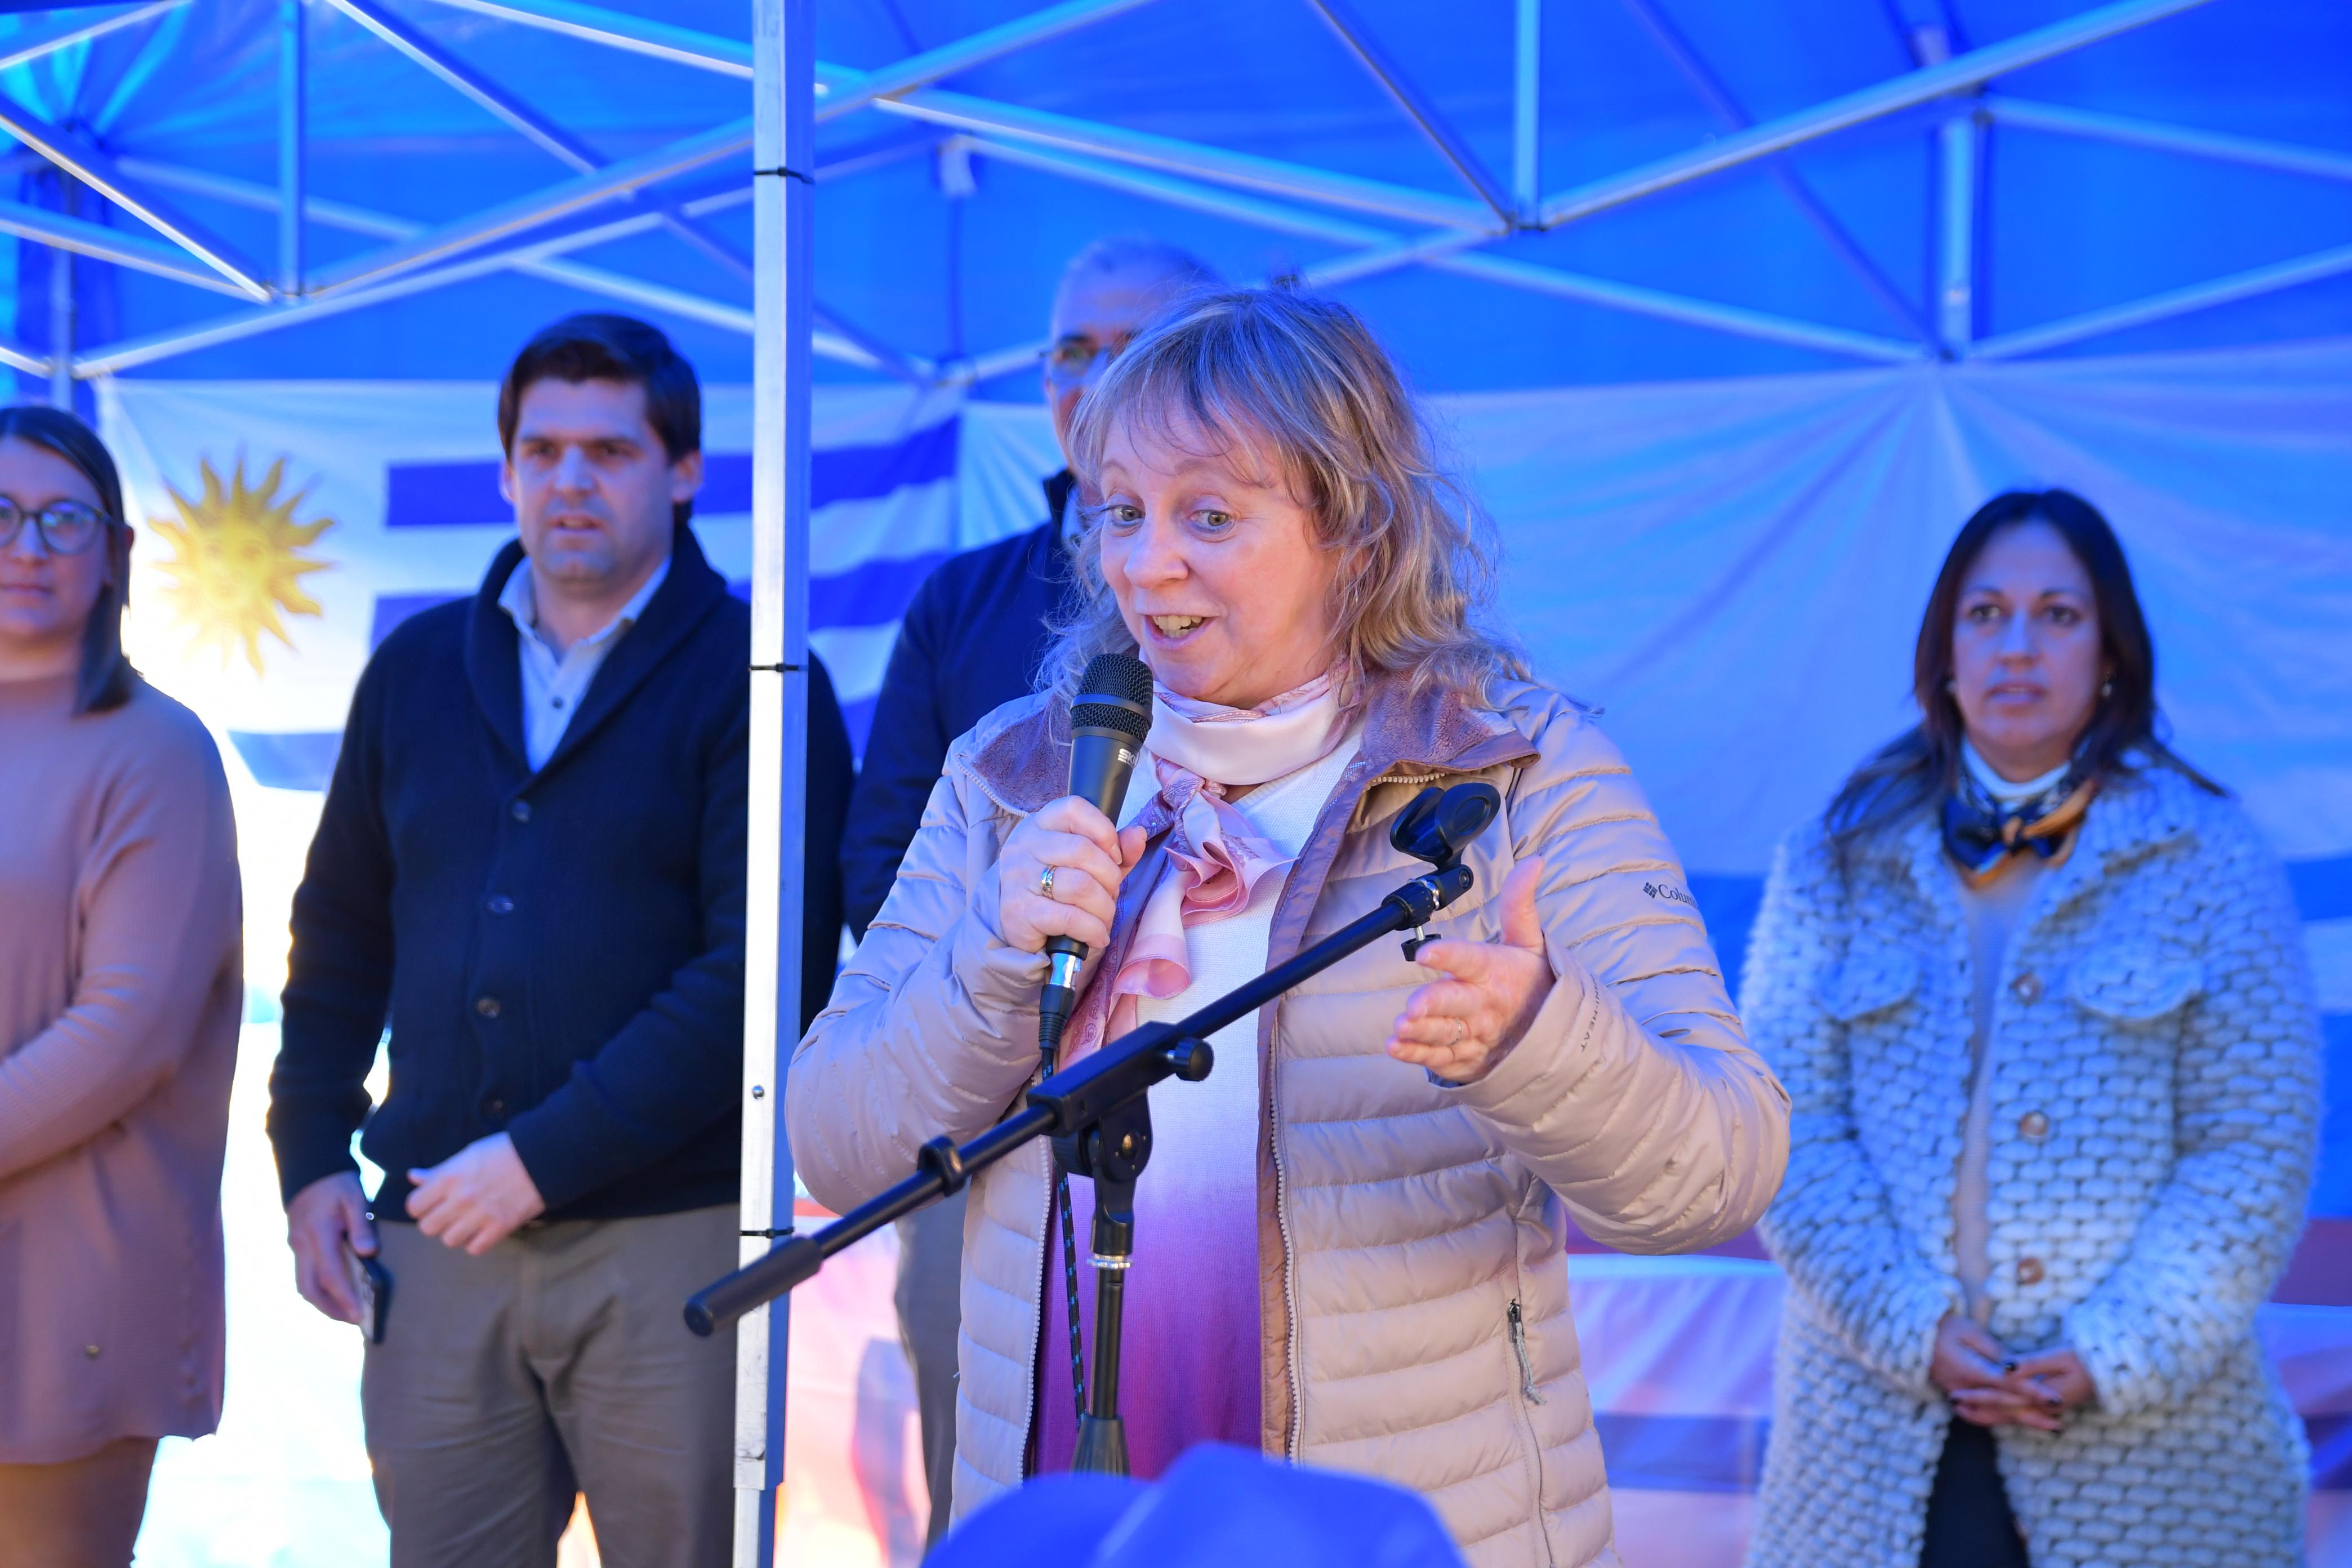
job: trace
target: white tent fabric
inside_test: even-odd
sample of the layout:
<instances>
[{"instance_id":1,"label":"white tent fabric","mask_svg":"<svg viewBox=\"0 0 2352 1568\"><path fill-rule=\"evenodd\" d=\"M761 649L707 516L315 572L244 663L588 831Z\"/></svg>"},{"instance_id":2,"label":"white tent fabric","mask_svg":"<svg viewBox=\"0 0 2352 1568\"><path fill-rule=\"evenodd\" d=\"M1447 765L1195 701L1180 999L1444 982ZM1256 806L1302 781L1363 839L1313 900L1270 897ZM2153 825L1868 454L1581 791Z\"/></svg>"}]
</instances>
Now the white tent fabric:
<instances>
[{"instance_id":1,"label":"white tent fabric","mask_svg":"<svg viewBox=\"0 0 2352 1568\"><path fill-rule=\"evenodd\" d=\"M2183 752L2244 796L2284 855L2304 859L2352 854L2352 339L2284 348L2032 364L1970 364L1440 397L1433 412L1505 537L1504 610L1546 679L1602 708L1692 870L1759 874L1780 834L1820 805L1852 763L1909 722L1910 647L1929 584L1951 537L1974 507L2006 488L2064 486L2102 508L2126 542L2158 644L2161 699ZM987 490L1030 510L965 524L982 534L1018 526L1034 510L1026 472L1056 465L1042 410L973 407L966 416L964 465L1023 477Z\"/></svg>"}]
</instances>

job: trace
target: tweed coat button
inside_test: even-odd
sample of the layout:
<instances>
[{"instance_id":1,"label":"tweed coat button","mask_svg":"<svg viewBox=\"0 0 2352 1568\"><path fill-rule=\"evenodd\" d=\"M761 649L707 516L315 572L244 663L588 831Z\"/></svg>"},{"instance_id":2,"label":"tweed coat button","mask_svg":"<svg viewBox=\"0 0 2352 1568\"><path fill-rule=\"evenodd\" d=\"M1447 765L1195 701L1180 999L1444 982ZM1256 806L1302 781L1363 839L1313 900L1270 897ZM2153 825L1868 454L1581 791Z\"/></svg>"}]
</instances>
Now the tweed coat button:
<instances>
[{"instance_id":1,"label":"tweed coat button","mask_svg":"<svg viewBox=\"0 0 2352 1568\"><path fill-rule=\"evenodd\" d=\"M2016 1277L2019 1284L2024 1286L2039 1284L2044 1278L2044 1264L2037 1258L2029 1257L2020 1259L2017 1265Z\"/></svg>"},{"instance_id":2,"label":"tweed coat button","mask_svg":"<svg viewBox=\"0 0 2352 1568\"><path fill-rule=\"evenodd\" d=\"M2028 972L2019 975L2012 983L2011 991L2018 1000L2029 1005L2038 1001L2042 994L2042 983L2035 973Z\"/></svg>"},{"instance_id":3,"label":"tweed coat button","mask_svg":"<svg viewBox=\"0 0 2352 1568\"><path fill-rule=\"evenodd\" d=\"M93 1343L85 1345L84 1349L87 1358L97 1359L101 1353L100 1348L98 1344Z\"/></svg>"},{"instance_id":4,"label":"tweed coat button","mask_svg":"<svg viewBox=\"0 0 2352 1568\"><path fill-rule=\"evenodd\" d=\"M531 815L531 808L528 801L517 800L510 805L510 816L518 823L529 822Z\"/></svg>"},{"instance_id":5,"label":"tweed coat button","mask_svg":"<svg viewBox=\"0 0 2352 1568\"><path fill-rule=\"evenodd\" d=\"M491 995L483 995L477 999L474 1005L478 1015L487 1019L494 1019L499 1016L500 1005L499 999Z\"/></svg>"},{"instance_id":6,"label":"tweed coat button","mask_svg":"<svg viewBox=\"0 0 2352 1568\"><path fill-rule=\"evenodd\" d=\"M2037 1110L2026 1112L2019 1121L2020 1131L2026 1138L2038 1140L2045 1136L2049 1130L2049 1120L2043 1113Z\"/></svg>"}]
</instances>

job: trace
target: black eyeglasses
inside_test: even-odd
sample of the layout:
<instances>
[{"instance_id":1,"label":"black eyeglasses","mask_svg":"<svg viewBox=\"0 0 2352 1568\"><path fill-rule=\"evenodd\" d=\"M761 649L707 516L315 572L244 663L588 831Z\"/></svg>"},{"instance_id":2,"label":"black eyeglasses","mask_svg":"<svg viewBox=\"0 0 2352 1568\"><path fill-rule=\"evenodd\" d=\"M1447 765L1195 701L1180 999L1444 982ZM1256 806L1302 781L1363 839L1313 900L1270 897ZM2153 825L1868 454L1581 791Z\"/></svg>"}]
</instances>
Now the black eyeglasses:
<instances>
[{"instance_id":1,"label":"black eyeglasses","mask_svg":"<svg viewBox=\"0 0 2352 1568\"><path fill-rule=\"evenodd\" d=\"M56 501L36 511L28 511L13 499L0 495L0 549L13 545L26 524L34 525L48 552L67 556L82 552L97 540L110 519L104 513L81 502L68 500Z\"/></svg>"},{"instance_id":2,"label":"black eyeglasses","mask_svg":"<svg viewBox=\"0 0 2352 1568\"><path fill-rule=\"evenodd\" d=\"M1044 352L1046 374L1052 379L1064 384L1087 382L1098 369L1109 363L1127 344L1123 339L1104 346L1087 337L1074 336L1057 341Z\"/></svg>"}]
</instances>

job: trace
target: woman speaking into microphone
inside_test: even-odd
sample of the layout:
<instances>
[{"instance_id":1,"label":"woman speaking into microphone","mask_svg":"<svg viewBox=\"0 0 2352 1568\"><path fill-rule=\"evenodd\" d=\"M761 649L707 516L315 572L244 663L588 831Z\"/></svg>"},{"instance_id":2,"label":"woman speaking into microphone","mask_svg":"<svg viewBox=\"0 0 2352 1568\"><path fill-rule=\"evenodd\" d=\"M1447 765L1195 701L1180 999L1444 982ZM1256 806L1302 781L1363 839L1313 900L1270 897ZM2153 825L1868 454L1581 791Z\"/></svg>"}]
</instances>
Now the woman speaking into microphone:
<instances>
[{"instance_id":1,"label":"woman speaking into microphone","mask_svg":"<svg viewBox=\"0 0 2352 1568\"><path fill-rule=\"evenodd\" d=\"M1568 1222L1630 1251L1695 1250L1747 1228L1769 1203L1786 1159L1786 1097L1745 1043L1675 855L1616 749L1574 703L1528 680L1521 658L1480 622L1492 570L1485 524L1434 464L1425 426L1385 353L1344 306L1282 292L1244 290L1182 303L1117 358L1077 411L1071 452L1090 516L1048 691L999 710L956 744L893 891L793 1062L786 1105L797 1170L818 1200L846 1209L906 1175L926 1139L975 1137L1013 1108L1038 1072L1038 1002L1049 938L1074 937L1089 950L1065 1064L1140 1023L1178 1019L1356 918L1423 868L1389 845L1395 816L1427 785L1483 779L1501 792L1503 813L1465 856L1476 879L1412 960L1382 940L1216 1036L1212 1077L1153 1091L1154 1151L1137 1198L1120 1402L1135 1474L1150 1477L1201 1440L1374 1474L1423 1492L1478 1563L1613 1563L1602 1458L1580 1377L1563 1252ZM1029 1475L1070 1468L1076 1391L1049 1148L1042 1141L977 1176L967 1224L955 1505L960 1516ZM1132 653L1151 671L1150 730L1122 803L1109 814L1069 794L1070 701L1090 660Z\"/></svg>"}]
</instances>

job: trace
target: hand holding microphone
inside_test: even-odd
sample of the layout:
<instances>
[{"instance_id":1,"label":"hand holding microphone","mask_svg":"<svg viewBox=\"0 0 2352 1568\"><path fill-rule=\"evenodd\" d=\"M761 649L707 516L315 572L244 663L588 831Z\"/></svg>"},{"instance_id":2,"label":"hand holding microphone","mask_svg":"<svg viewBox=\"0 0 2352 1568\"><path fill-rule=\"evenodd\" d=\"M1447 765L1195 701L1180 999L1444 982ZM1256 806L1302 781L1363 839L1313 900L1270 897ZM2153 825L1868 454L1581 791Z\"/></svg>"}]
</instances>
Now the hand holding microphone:
<instances>
[{"instance_id":1,"label":"hand holding microphone","mask_svg":"<svg viewBox=\"0 0 2352 1568\"><path fill-rule=\"evenodd\" d=\"M1150 722L1151 679L1148 666L1130 655L1103 655L1089 662L1071 710L1070 794L1042 809L1011 834L999 858L999 930L1010 946L1051 953L1054 963L1041 1000L1044 1043L1049 1053L1058 1042L1061 1024L1075 1005L1076 974L1088 949L1108 943L1116 910L1116 894L1126 871L1142 852L1146 837L1139 827L1118 832L1110 817L1121 805Z\"/></svg>"},{"instance_id":2,"label":"hand holding microphone","mask_svg":"<svg viewBox=\"0 0 2352 1568\"><path fill-rule=\"evenodd\" d=\"M1050 937L1067 937L1091 950L1108 943L1118 886L1144 847L1142 829L1116 830L1109 817L1092 802L1068 795L1047 805L1013 831L1000 857L999 931L1008 945L1021 952L1042 952ZM1045 879L1049 868L1053 875L1049 891Z\"/></svg>"}]
</instances>

